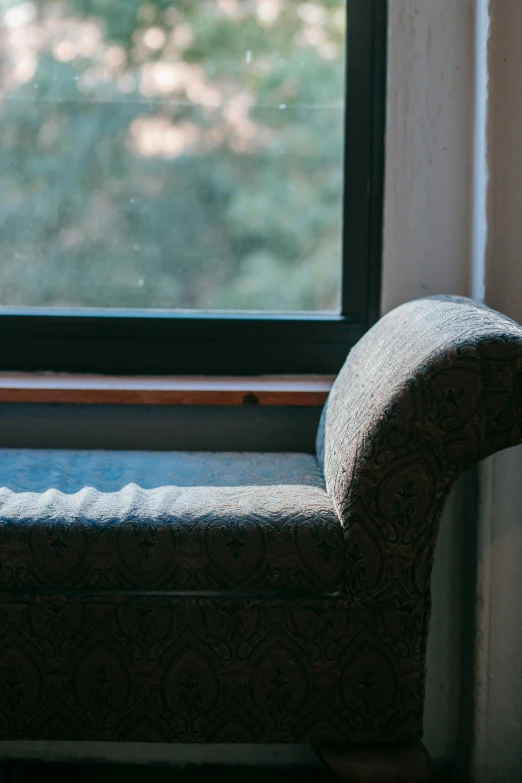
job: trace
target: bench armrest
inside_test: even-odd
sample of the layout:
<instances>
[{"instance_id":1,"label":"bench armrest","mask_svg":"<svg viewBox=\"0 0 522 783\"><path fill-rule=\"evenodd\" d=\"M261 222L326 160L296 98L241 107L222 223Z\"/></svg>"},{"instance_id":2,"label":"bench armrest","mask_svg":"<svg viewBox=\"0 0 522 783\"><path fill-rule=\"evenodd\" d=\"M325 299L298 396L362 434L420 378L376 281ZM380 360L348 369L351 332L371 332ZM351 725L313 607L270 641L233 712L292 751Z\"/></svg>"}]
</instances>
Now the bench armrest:
<instances>
[{"instance_id":1,"label":"bench armrest","mask_svg":"<svg viewBox=\"0 0 522 783\"><path fill-rule=\"evenodd\" d=\"M345 530L346 591L363 603L388 590L392 582L400 584L404 600L419 599L427 628L429 609L429 586L438 522L449 490L460 473L476 461L522 441L522 328L506 317L471 300L459 297L431 297L404 304L381 319L354 347L336 381L324 409L318 434L317 447L327 486Z\"/></svg>"}]
</instances>

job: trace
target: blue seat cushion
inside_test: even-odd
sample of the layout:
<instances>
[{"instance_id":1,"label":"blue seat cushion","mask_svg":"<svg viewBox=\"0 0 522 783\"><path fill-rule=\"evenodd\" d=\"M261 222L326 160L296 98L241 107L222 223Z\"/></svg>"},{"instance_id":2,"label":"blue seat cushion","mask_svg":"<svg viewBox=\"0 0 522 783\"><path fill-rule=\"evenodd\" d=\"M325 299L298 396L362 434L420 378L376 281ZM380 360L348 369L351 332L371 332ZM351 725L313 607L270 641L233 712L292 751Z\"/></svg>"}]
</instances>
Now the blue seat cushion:
<instances>
[{"instance_id":1,"label":"blue seat cushion","mask_svg":"<svg viewBox=\"0 0 522 783\"><path fill-rule=\"evenodd\" d=\"M0 449L0 590L116 590L209 592L266 590L332 594L341 591L343 579L342 527L326 490L316 457L306 454L34 450Z\"/></svg>"}]
</instances>

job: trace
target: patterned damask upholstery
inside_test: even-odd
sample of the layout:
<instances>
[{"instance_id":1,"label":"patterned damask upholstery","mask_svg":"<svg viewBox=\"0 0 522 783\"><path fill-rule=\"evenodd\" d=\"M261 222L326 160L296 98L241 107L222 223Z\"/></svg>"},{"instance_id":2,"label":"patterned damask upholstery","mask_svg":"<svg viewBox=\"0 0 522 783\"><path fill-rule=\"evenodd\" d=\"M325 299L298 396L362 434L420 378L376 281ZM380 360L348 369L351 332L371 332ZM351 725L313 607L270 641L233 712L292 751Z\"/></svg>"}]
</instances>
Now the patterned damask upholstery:
<instances>
[{"instance_id":1,"label":"patterned damask upholstery","mask_svg":"<svg viewBox=\"0 0 522 783\"><path fill-rule=\"evenodd\" d=\"M326 404L316 442L325 485L313 457L305 455L106 455L54 452L1 452L4 490L0 491L0 738L212 742L407 742L421 738L430 599L429 582L437 529L445 499L459 472L490 453L522 442L522 328L503 316L464 298L436 297L406 304L379 321L351 352Z\"/></svg>"},{"instance_id":2,"label":"patterned damask upholstery","mask_svg":"<svg viewBox=\"0 0 522 783\"><path fill-rule=\"evenodd\" d=\"M315 456L305 454L90 452L19 450L0 450L0 586L14 588L186 590L298 590L303 594L340 593L343 583L342 531Z\"/></svg>"}]
</instances>

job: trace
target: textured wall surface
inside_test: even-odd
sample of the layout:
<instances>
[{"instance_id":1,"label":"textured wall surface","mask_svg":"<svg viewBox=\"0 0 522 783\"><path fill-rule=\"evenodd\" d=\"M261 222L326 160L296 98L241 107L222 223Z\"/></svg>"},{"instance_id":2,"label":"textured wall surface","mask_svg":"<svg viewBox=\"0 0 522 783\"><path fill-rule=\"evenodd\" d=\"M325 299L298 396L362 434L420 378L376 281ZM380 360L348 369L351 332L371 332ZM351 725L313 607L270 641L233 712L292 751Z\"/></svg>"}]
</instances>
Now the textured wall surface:
<instances>
[{"instance_id":1,"label":"textured wall surface","mask_svg":"<svg viewBox=\"0 0 522 783\"><path fill-rule=\"evenodd\" d=\"M477 589L477 670L475 696L476 715L475 730L474 771L476 783L509 783L522 778L522 722L521 718L522 696L522 637L520 631L522 624L522 572L520 565L522 554L522 496L520 478L522 474L522 448L518 447L489 459L481 468L480 528ZM520 142L522 135L522 49L520 45L520 31L522 27L522 5L519 0L489 0L490 28L488 55L489 92L487 138L487 161L489 176L487 195L487 237L485 267L485 302L503 312L522 323L522 150Z\"/></svg>"},{"instance_id":2,"label":"textured wall surface","mask_svg":"<svg viewBox=\"0 0 522 783\"><path fill-rule=\"evenodd\" d=\"M385 312L407 300L429 294L451 293L470 295L471 202L473 137L474 32L474 0L389 0L389 55L383 291L383 308Z\"/></svg>"},{"instance_id":3,"label":"textured wall surface","mask_svg":"<svg viewBox=\"0 0 522 783\"><path fill-rule=\"evenodd\" d=\"M520 31L522 27L522 4L517 0L490 0L489 83L488 153L489 187L487 199L488 221L488 237L486 255L486 299L488 305L504 312L516 321L522 321L522 226L521 213L522 191L522 148L520 143L522 131L522 92L520 88L522 69L522 49L520 45Z\"/></svg>"},{"instance_id":4,"label":"textured wall surface","mask_svg":"<svg viewBox=\"0 0 522 783\"><path fill-rule=\"evenodd\" d=\"M446 293L472 295L471 251L472 247L473 128L475 56L474 0L389 0L388 81L384 246L382 289L382 309L384 313L405 301L424 295ZM432 627L428 649L425 724L426 743L434 758L456 759L460 737L462 644L463 624L463 558L468 526L474 523L464 513L469 504L470 484L463 480L455 487L444 512L437 546L433 576L433 606Z\"/></svg>"}]
</instances>

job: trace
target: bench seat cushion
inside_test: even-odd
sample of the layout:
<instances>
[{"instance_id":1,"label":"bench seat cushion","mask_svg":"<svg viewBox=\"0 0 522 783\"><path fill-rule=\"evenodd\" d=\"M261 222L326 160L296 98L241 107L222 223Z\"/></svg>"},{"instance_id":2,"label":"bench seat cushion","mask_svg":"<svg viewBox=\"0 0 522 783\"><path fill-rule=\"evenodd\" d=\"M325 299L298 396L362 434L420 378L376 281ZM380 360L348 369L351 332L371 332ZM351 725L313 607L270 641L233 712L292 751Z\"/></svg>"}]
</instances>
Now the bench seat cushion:
<instances>
[{"instance_id":1,"label":"bench seat cushion","mask_svg":"<svg viewBox=\"0 0 522 783\"><path fill-rule=\"evenodd\" d=\"M341 525L328 496L316 458L305 454L158 452L106 452L0 449L0 590L23 588L61 590L215 591L289 590L301 593L337 593L342 589L343 555Z\"/></svg>"}]
</instances>

